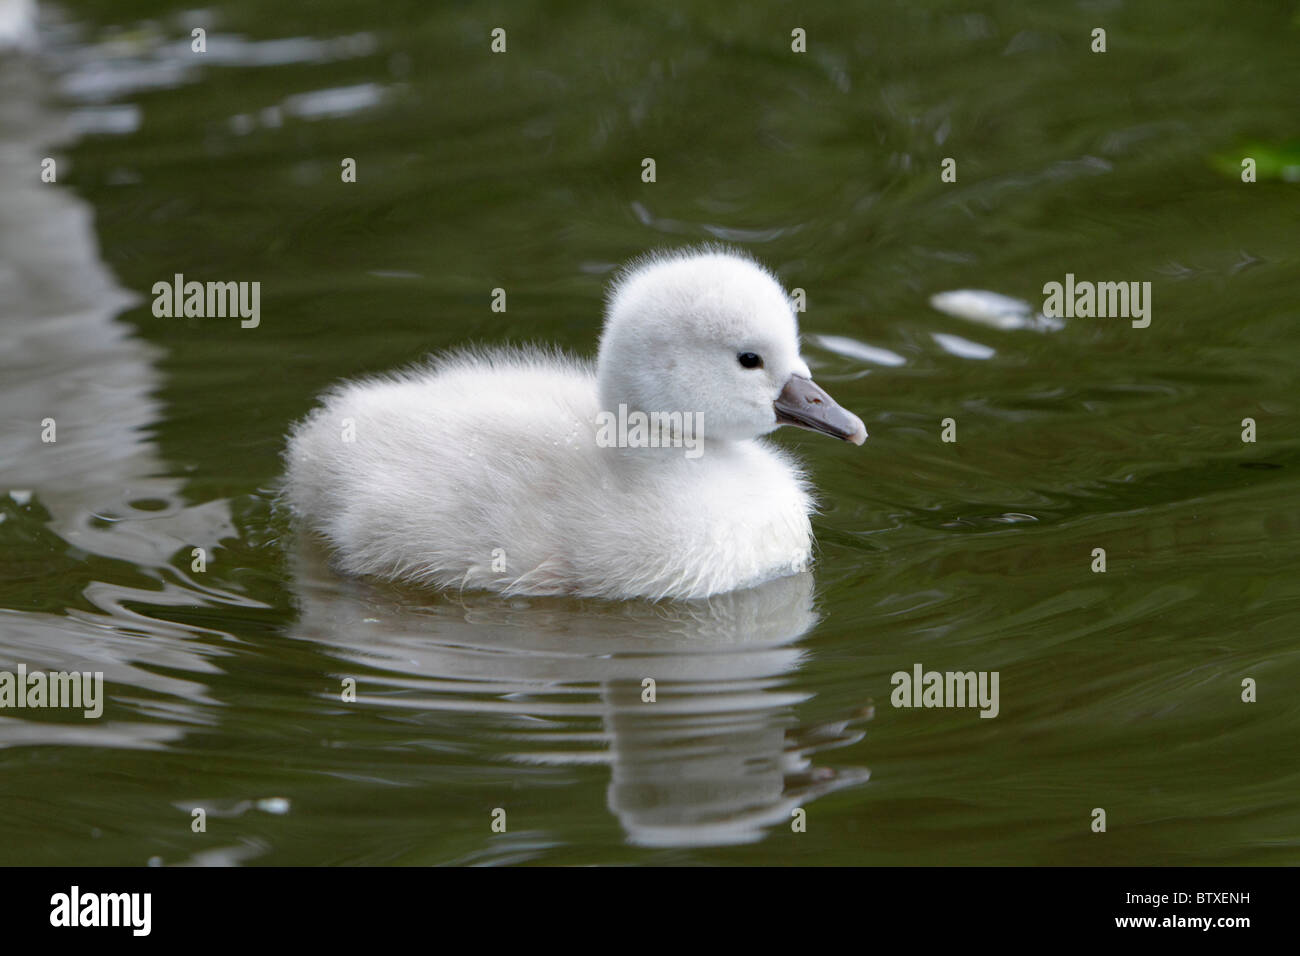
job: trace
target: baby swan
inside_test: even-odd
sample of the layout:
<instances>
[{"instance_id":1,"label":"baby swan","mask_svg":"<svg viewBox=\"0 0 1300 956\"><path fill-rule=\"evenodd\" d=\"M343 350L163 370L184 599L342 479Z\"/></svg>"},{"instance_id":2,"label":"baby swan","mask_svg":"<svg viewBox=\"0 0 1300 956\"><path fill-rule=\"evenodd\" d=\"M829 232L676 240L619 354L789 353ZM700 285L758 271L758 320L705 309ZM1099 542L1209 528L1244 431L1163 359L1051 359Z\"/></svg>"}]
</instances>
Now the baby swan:
<instances>
[{"instance_id":1,"label":"baby swan","mask_svg":"<svg viewBox=\"0 0 1300 956\"><path fill-rule=\"evenodd\" d=\"M814 384L799 351L796 318L781 285L759 264L726 250L707 249L643 258L618 273L609 294L596 365L541 351L505 350L453 353L416 370L336 386L292 433L288 446L286 496L293 511L332 545L340 571L447 588L484 589L508 594L691 599L742 588L805 569L811 557L810 495L801 471L787 454L759 439L783 424L794 424L861 445L867 436L863 423Z\"/></svg>"}]
</instances>

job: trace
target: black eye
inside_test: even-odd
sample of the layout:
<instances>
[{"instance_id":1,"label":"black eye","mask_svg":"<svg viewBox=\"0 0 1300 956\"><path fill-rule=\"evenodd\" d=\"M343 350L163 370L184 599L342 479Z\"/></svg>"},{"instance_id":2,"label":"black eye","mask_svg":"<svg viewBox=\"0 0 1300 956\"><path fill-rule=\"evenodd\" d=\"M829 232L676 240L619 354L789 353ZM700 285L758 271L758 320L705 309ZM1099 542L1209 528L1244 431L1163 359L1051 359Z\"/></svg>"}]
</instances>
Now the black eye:
<instances>
[{"instance_id":1,"label":"black eye","mask_svg":"<svg viewBox=\"0 0 1300 956\"><path fill-rule=\"evenodd\" d=\"M749 369L761 368L763 365L763 360L758 354L750 352L744 352L738 354L738 360L742 367Z\"/></svg>"}]
</instances>

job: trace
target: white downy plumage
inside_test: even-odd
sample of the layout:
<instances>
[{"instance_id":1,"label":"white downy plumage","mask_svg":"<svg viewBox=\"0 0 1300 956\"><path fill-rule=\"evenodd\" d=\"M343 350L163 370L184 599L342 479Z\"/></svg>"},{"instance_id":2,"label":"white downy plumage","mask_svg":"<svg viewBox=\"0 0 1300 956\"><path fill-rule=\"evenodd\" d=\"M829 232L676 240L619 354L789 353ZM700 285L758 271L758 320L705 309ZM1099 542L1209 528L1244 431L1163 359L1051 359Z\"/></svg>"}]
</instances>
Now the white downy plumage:
<instances>
[{"instance_id":1,"label":"white downy plumage","mask_svg":"<svg viewBox=\"0 0 1300 956\"><path fill-rule=\"evenodd\" d=\"M288 446L286 496L293 511L330 543L341 571L448 588L483 589L509 594L563 594L611 598L699 598L748 586L805 568L811 556L810 492L792 458L759 439L782 423L796 424L861 444L867 435L862 423L814 385L799 351L796 319L782 287L763 267L735 253L712 248L643 258L619 272L608 297L606 320L595 365L543 350L467 351L441 357L418 369L337 386L293 432ZM620 409L683 414L681 429L662 435L664 447L609 447L609 421ZM702 414L700 435L689 431L696 412Z\"/></svg>"}]
</instances>

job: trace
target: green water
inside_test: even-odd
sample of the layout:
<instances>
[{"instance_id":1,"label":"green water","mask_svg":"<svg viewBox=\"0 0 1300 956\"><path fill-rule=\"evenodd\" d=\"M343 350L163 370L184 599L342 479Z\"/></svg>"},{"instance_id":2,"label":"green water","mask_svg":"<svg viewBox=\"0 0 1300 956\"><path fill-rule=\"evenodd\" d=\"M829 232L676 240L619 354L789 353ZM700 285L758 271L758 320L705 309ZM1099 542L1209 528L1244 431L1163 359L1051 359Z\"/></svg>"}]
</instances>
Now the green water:
<instances>
[{"instance_id":1,"label":"green water","mask_svg":"<svg viewBox=\"0 0 1300 956\"><path fill-rule=\"evenodd\" d=\"M1300 862L1297 443L1300 10L1294 3L1075 3L714 4L700 10L642 3L511 5L216 2L200 17L162 3L86 0L43 11L43 53L0 59L0 493L0 669L104 671L106 703L98 720L61 710L0 710L0 864L378 863L1293 864ZM807 294L806 355L819 380L870 429L864 449L786 430L776 439L805 457L823 497L815 572L701 606L432 597L338 578L273 505L284 433L327 384L461 343L540 340L591 353L609 269L646 249L708 240L743 246ZM984 289L1041 306L1044 282L1085 280L1151 282L1150 327L1115 318L1067 318L1059 331L993 328L932 309L934 293ZM261 282L261 321L154 318L150 289L173 277ZM891 707L892 673L924 669L999 673L1000 713ZM894 365L867 360L854 343L894 353ZM193 26L207 28L208 54L190 52ZM1241 182L1241 157L1257 158L1258 182ZM507 29L507 53L488 50L495 26ZM644 677L659 681L655 705L640 702ZM57 160L57 183L40 182L42 158ZM1107 29L1107 52L1090 52L1092 28ZM341 183L342 158L357 160L357 183ZM792 28L807 30L807 53L791 52ZM943 158L957 159L957 182L940 181Z\"/></svg>"}]
</instances>

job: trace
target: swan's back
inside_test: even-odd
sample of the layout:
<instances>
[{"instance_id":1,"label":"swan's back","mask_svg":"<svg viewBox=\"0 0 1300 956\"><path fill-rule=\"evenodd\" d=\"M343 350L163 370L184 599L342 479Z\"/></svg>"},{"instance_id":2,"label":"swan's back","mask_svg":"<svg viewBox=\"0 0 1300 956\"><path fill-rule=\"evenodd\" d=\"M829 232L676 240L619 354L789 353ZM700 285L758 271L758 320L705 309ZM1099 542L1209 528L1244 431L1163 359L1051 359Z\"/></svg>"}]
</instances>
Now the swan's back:
<instances>
[{"instance_id":1,"label":"swan's back","mask_svg":"<svg viewBox=\"0 0 1300 956\"><path fill-rule=\"evenodd\" d=\"M293 430L288 451L287 498L293 510L336 546L340 567L349 573L405 578L442 586L486 586L523 571L531 550L563 533L573 489L597 481L593 424L596 413L595 381L590 366L557 354L498 351L461 354L406 373L344 384L326 395L321 406Z\"/></svg>"}]
</instances>

